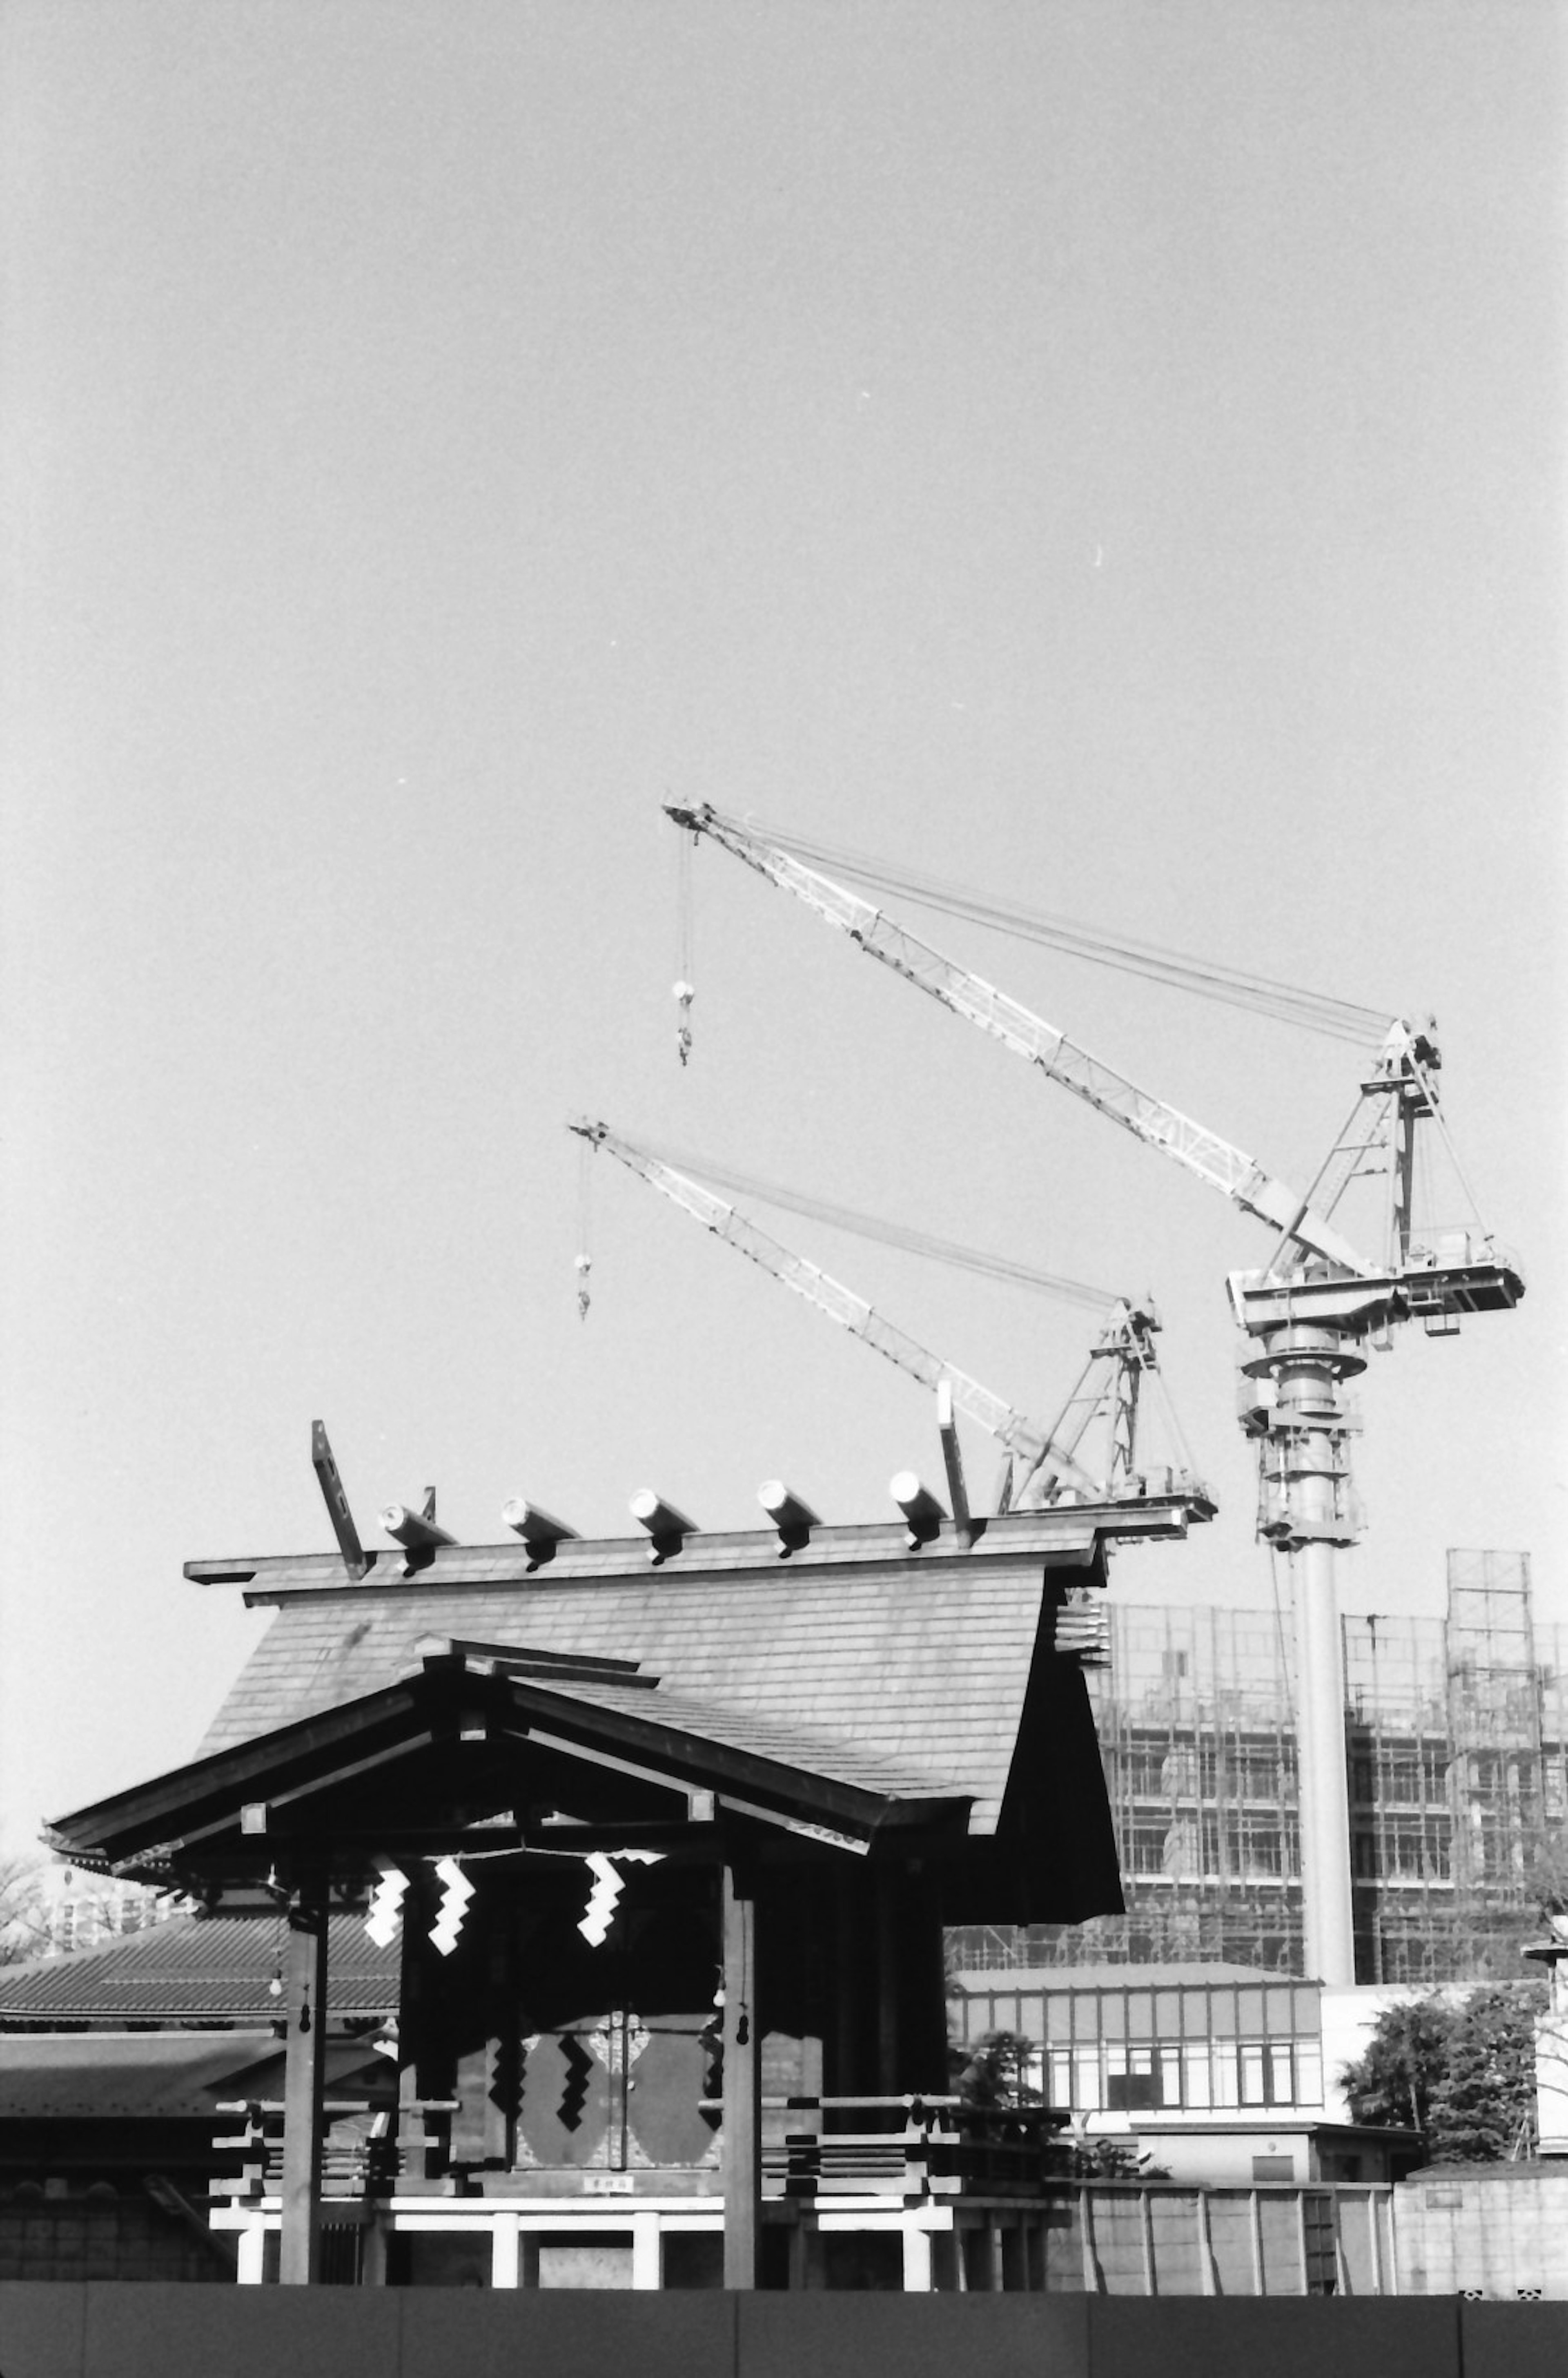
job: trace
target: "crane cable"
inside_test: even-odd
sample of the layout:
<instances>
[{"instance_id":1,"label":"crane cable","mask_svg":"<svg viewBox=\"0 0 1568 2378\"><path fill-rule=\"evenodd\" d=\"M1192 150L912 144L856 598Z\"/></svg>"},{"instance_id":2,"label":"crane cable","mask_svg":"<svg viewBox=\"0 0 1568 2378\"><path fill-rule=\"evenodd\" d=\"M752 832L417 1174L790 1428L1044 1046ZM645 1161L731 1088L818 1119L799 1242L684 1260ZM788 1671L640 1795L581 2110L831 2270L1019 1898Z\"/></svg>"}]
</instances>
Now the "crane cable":
<instances>
[{"instance_id":1,"label":"crane cable","mask_svg":"<svg viewBox=\"0 0 1568 2378\"><path fill-rule=\"evenodd\" d=\"M1073 922L930 877L748 818L747 829L806 862L847 875L868 888L1076 956L1359 1045L1382 1039L1389 1027L1389 1012L1293 987L1219 962L1197 960L1154 943L1100 933Z\"/></svg>"},{"instance_id":2,"label":"crane cable","mask_svg":"<svg viewBox=\"0 0 1568 2378\"><path fill-rule=\"evenodd\" d=\"M691 979L694 968L694 906L692 874L692 852L697 837L683 831L679 835L676 859L677 975L672 991L679 1011L676 1038L677 1054L682 1068L688 1064L692 1044L690 1012L695 992Z\"/></svg>"},{"instance_id":3,"label":"crane cable","mask_svg":"<svg viewBox=\"0 0 1568 2378\"><path fill-rule=\"evenodd\" d=\"M577 1303L580 1320L586 1321L592 1300L589 1280L592 1269L590 1241L592 1216L592 1178L590 1171L591 1149L585 1143L580 1152L578 1177L578 1252L574 1263L577 1284Z\"/></svg>"},{"instance_id":4,"label":"crane cable","mask_svg":"<svg viewBox=\"0 0 1568 2378\"><path fill-rule=\"evenodd\" d=\"M1120 1301L1116 1293L1061 1277L1001 1255L978 1251L937 1236L887 1221L700 1158L641 1142L640 1152L702 1184L732 1192L820 1223L950 1267L1047 1294L1103 1314ZM584 1141L585 1154L592 1143Z\"/></svg>"}]
</instances>

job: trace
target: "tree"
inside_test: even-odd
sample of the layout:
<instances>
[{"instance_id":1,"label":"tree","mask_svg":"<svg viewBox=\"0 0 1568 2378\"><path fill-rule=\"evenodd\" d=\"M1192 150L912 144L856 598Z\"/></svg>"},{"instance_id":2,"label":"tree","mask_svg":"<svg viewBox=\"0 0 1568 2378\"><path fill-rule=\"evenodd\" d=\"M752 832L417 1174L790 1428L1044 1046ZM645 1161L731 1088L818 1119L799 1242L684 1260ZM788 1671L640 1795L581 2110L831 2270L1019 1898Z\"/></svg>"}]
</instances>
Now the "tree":
<instances>
[{"instance_id":1,"label":"tree","mask_svg":"<svg viewBox=\"0 0 1568 2378\"><path fill-rule=\"evenodd\" d=\"M1478 1988L1459 1999L1435 1995L1385 2008L1379 2015L1364 2054L1340 2076L1357 2120L1412 2130L1423 2140L1430 2161L1495 2161L1516 2156L1532 2140L1535 2096L1534 2017L1542 1998L1538 1986Z\"/></svg>"},{"instance_id":2,"label":"tree","mask_svg":"<svg viewBox=\"0 0 1568 2378\"><path fill-rule=\"evenodd\" d=\"M1425 2136L1430 2129L1431 2089L1443 2065L1454 2020L1454 2008L1442 1997L1430 1996L1385 2007L1378 2015L1363 2056L1342 2072L1341 2083L1357 2120L1373 2125L1409 2128Z\"/></svg>"},{"instance_id":3,"label":"tree","mask_svg":"<svg viewBox=\"0 0 1568 2378\"><path fill-rule=\"evenodd\" d=\"M1433 2086L1430 2100L1430 2132L1433 2160L1485 2163L1516 2156L1535 2144L1535 2087L1534 2019L1539 2001L1538 1992L1502 1988L1475 1990L1459 2009L1448 2039L1442 2069Z\"/></svg>"},{"instance_id":4,"label":"tree","mask_svg":"<svg viewBox=\"0 0 1568 2378\"><path fill-rule=\"evenodd\" d=\"M1038 2063L1038 2048L1027 2036L1006 2030L985 2035L976 2045L966 2063L961 2048L952 2050L956 2093L971 2105L1002 2112L1045 2105L1045 2096L1027 2077ZM1093 2136L1079 2128L1051 2151L1063 2176L1080 2180L1162 2180L1170 2176L1132 2141L1121 2136Z\"/></svg>"},{"instance_id":5,"label":"tree","mask_svg":"<svg viewBox=\"0 0 1568 2378\"><path fill-rule=\"evenodd\" d=\"M42 1882L42 1861L24 1855L0 1854L0 1965L15 1964L42 1952L48 1941L48 1924Z\"/></svg>"},{"instance_id":6,"label":"tree","mask_svg":"<svg viewBox=\"0 0 1568 2378\"><path fill-rule=\"evenodd\" d=\"M1042 2094L1026 2077L1037 2060L1036 2044L1023 2035L1004 2030L985 2034L965 2061L962 2048L953 2050L955 2093L970 2104L993 2109L1039 2106L1044 2102Z\"/></svg>"}]
</instances>

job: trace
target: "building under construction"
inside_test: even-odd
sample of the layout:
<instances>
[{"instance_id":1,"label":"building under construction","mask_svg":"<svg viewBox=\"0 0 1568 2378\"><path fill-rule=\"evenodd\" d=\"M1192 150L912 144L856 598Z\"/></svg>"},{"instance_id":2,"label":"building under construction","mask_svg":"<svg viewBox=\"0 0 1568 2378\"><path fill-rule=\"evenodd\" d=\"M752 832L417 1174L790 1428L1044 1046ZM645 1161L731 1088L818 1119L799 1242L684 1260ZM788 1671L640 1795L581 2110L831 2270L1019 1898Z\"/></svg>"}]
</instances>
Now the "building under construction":
<instances>
[{"instance_id":1,"label":"building under construction","mask_svg":"<svg viewBox=\"0 0 1568 2378\"><path fill-rule=\"evenodd\" d=\"M1519 1945L1540 1928L1535 1899L1544 1844L1568 1809L1568 1707L1559 1629L1533 1624L1527 1554L1451 1551L1445 1617L1345 1616L1346 1733L1357 1979L1418 1983L1519 1977ZM1091 1674L1091 1687L1121 1860L1128 1914L1071 1928L968 1928L954 1943L963 1967L1213 1960L1301 1974L1303 1940L1292 1623L1288 1608L1163 1607L1119 1603L1109 1597L1109 1662Z\"/></svg>"}]
</instances>

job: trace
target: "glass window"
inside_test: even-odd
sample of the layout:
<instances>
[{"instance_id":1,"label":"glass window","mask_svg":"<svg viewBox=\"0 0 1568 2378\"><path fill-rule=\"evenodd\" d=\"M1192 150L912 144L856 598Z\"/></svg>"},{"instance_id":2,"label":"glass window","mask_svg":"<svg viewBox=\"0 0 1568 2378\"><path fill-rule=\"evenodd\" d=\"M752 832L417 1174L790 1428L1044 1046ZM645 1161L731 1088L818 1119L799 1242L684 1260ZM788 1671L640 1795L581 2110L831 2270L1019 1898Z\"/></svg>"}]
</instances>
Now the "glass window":
<instances>
[{"instance_id":1,"label":"glass window","mask_svg":"<svg viewBox=\"0 0 1568 2378\"><path fill-rule=\"evenodd\" d=\"M1238 1993L1238 2030L1243 2036L1259 2037L1264 2031L1263 1991L1260 1988L1242 1988Z\"/></svg>"},{"instance_id":2,"label":"glass window","mask_svg":"<svg viewBox=\"0 0 1568 2378\"><path fill-rule=\"evenodd\" d=\"M1212 2101L1215 2107L1234 2107L1239 2103L1238 2084L1237 2051L1234 2041L1216 2041L1213 2045L1211 2055Z\"/></svg>"},{"instance_id":3,"label":"glass window","mask_svg":"<svg viewBox=\"0 0 1568 2378\"><path fill-rule=\"evenodd\" d=\"M1050 2105L1059 2108L1071 2108L1073 2105L1073 2084L1072 2060L1070 2050L1054 2048L1048 2054L1048 2081L1047 2095Z\"/></svg>"},{"instance_id":4,"label":"glass window","mask_svg":"<svg viewBox=\"0 0 1568 2378\"><path fill-rule=\"evenodd\" d=\"M1096 2110L1103 2105L1099 2055L1097 2048L1081 2048L1074 2050L1074 2079L1072 2101L1074 2108L1081 2110Z\"/></svg>"},{"instance_id":5,"label":"glass window","mask_svg":"<svg viewBox=\"0 0 1568 2378\"><path fill-rule=\"evenodd\" d=\"M1242 2043L1239 2055L1240 2100L1243 2105L1255 2106L1264 2103L1264 2051L1262 2043Z\"/></svg>"},{"instance_id":6,"label":"glass window","mask_svg":"<svg viewBox=\"0 0 1568 2378\"><path fill-rule=\"evenodd\" d=\"M1267 2054L1268 2068L1267 2093L1268 2102L1278 2105L1287 2105L1295 2102L1292 2069L1292 2057L1289 2046L1270 2045Z\"/></svg>"},{"instance_id":7,"label":"glass window","mask_svg":"<svg viewBox=\"0 0 1568 2378\"><path fill-rule=\"evenodd\" d=\"M1184 2076L1181 2100L1188 2108L1202 2109L1210 2107L1211 2094L1209 2052L1206 2044L1189 2043L1183 2049Z\"/></svg>"},{"instance_id":8,"label":"glass window","mask_svg":"<svg viewBox=\"0 0 1568 2378\"><path fill-rule=\"evenodd\" d=\"M1103 2036L1108 2039L1120 2039L1126 2036L1126 1997L1121 1991L1112 1990L1100 1994L1100 2013Z\"/></svg>"},{"instance_id":9,"label":"glass window","mask_svg":"<svg viewBox=\"0 0 1568 2378\"><path fill-rule=\"evenodd\" d=\"M1170 2107L1179 2106L1183 2101L1181 2076L1181 2054L1179 2048L1165 2046L1159 2052L1160 2082L1160 2102Z\"/></svg>"},{"instance_id":10,"label":"glass window","mask_svg":"<svg viewBox=\"0 0 1568 2378\"><path fill-rule=\"evenodd\" d=\"M1134 2039L1144 2040L1154 2037L1154 2006L1151 1993L1142 1990L1129 1991L1127 2005L1128 2012L1127 2022L1128 2036Z\"/></svg>"},{"instance_id":11,"label":"glass window","mask_svg":"<svg viewBox=\"0 0 1568 2378\"><path fill-rule=\"evenodd\" d=\"M1210 2005L1210 2031L1216 2036L1234 2036L1237 2028L1236 2012L1236 1992L1227 1988L1215 1988L1209 1992Z\"/></svg>"},{"instance_id":12,"label":"glass window","mask_svg":"<svg viewBox=\"0 0 1568 2378\"><path fill-rule=\"evenodd\" d=\"M1299 2035L1317 2036L1321 2028L1321 2005L1318 1990L1309 1987L1298 1987L1293 1991L1294 2012L1294 2030Z\"/></svg>"},{"instance_id":13,"label":"glass window","mask_svg":"<svg viewBox=\"0 0 1568 2378\"><path fill-rule=\"evenodd\" d=\"M1019 2028L1018 1998L1011 1995L996 1995L992 2000L993 2012L991 2027L996 2030L1016 2032Z\"/></svg>"},{"instance_id":14,"label":"glass window","mask_svg":"<svg viewBox=\"0 0 1568 2378\"><path fill-rule=\"evenodd\" d=\"M1095 2041L1099 2036L1099 2002L1097 1994L1093 1992L1074 1993L1072 2000L1073 2013L1073 2036L1078 2041Z\"/></svg>"},{"instance_id":15,"label":"glass window","mask_svg":"<svg viewBox=\"0 0 1568 2378\"><path fill-rule=\"evenodd\" d=\"M1318 2106L1323 2103L1321 2054L1316 2046L1298 2048L1296 2059L1297 2070L1297 2103L1303 2106Z\"/></svg>"},{"instance_id":16,"label":"glass window","mask_svg":"<svg viewBox=\"0 0 1568 2378\"><path fill-rule=\"evenodd\" d=\"M1127 1838L1126 1864L1133 1873L1159 1873L1164 1872L1167 1828L1161 1820L1154 1825L1134 1823Z\"/></svg>"},{"instance_id":17,"label":"glass window","mask_svg":"<svg viewBox=\"0 0 1568 2378\"><path fill-rule=\"evenodd\" d=\"M1294 2029L1291 1988L1287 1987L1269 1988L1265 1993L1265 2030L1272 2037L1289 2036Z\"/></svg>"},{"instance_id":18,"label":"glass window","mask_svg":"<svg viewBox=\"0 0 1568 2378\"><path fill-rule=\"evenodd\" d=\"M1155 2036L1163 2040L1173 2040L1180 2037L1180 1992L1174 1990L1163 1990L1155 1993Z\"/></svg>"},{"instance_id":19,"label":"glass window","mask_svg":"<svg viewBox=\"0 0 1568 2378\"><path fill-rule=\"evenodd\" d=\"M1068 1992L1049 1992L1043 2000L1044 2016L1043 2030L1045 2038L1053 2042L1071 2038L1071 1998Z\"/></svg>"}]
</instances>

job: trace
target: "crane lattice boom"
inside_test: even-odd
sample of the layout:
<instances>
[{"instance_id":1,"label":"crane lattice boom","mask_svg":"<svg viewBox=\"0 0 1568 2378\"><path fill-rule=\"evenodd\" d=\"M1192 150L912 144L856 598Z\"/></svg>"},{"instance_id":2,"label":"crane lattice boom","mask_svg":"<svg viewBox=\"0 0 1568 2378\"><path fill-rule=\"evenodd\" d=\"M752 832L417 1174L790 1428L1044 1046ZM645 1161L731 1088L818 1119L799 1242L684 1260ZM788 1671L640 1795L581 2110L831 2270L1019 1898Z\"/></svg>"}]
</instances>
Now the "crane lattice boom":
<instances>
[{"instance_id":1,"label":"crane lattice boom","mask_svg":"<svg viewBox=\"0 0 1568 2378\"><path fill-rule=\"evenodd\" d=\"M1138 1137L1154 1146L1299 1246L1359 1275L1372 1268L1324 1218L1246 1154L1078 1046L1026 1007L898 925L872 904L799 861L780 846L764 840L741 823L705 805L696 809L666 804L666 812L679 827L712 837L780 888L787 890L872 955L987 1032Z\"/></svg>"},{"instance_id":2,"label":"crane lattice boom","mask_svg":"<svg viewBox=\"0 0 1568 2378\"><path fill-rule=\"evenodd\" d=\"M943 1377L951 1381L954 1406L998 1439L1012 1457L1015 1473L1027 1478L1046 1467L1058 1485L1070 1485L1097 1501L1104 1489L1078 1462L1070 1446L1054 1441L1051 1434L955 1366L945 1363L820 1267L784 1246L731 1205L697 1182L617 1135L604 1123L584 1118L569 1125L573 1132L616 1158L733 1247L933 1391Z\"/></svg>"}]
</instances>

